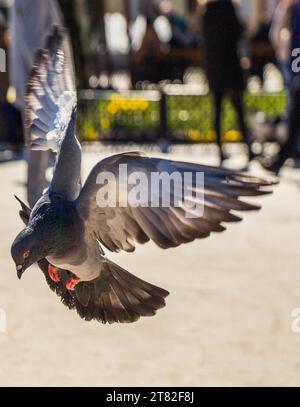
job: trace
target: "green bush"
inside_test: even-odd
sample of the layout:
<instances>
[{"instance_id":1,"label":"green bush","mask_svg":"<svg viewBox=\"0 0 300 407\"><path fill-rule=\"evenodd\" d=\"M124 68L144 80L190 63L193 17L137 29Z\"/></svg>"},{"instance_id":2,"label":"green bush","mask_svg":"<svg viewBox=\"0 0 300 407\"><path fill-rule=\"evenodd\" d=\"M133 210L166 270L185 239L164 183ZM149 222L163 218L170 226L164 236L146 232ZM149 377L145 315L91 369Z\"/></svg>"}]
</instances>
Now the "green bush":
<instances>
[{"instance_id":1,"label":"green bush","mask_svg":"<svg viewBox=\"0 0 300 407\"><path fill-rule=\"evenodd\" d=\"M98 100L81 101L79 107L79 133L83 141L113 140L144 141L154 141L159 137L160 121L160 108L159 101L148 100L142 92L139 96L136 92L133 96L124 96L116 93L112 93ZM211 96L175 96L167 96L167 117L169 136L176 140L195 142L215 142L215 134L212 127L213 119L213 110ZM283 114L286 108L286 92L270 94L265 93L257 94L246 93L245 102L247 112L263 112L268 119L274 118ZM236 116L230 102L226 100L223 107L223 116L222 127L225 141L240 141L241 135L237 129Z\"/></svg>"}]
</instances>

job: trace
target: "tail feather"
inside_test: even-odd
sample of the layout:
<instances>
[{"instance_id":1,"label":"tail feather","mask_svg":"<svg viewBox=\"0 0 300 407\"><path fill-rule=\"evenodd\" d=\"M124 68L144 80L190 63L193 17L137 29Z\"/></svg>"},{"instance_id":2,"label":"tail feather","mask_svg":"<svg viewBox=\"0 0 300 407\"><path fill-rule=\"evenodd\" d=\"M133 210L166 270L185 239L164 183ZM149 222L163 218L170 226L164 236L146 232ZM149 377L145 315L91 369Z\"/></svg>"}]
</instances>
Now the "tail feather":
<instances>
[{"instance_id":1,"label":"tail feather","mask_svg":"<svg viewBox=\"0 0 300 407\"><path fill-rule=\"evenodd\" d=\"M165 298L170 294L166 291L146 282L134 276L114 263L107 260L105 264L104 270L99 278L91 282L80 283L76 288L76 297L80 304L77 309L81 317L87 320L95 319L103 323L131 323L136 321L141 317L145 317L154 316L158 310L165 306ZM86 303L86 298L87 292L89 297L88 305ZM83 293L84 289L85 295Z\"/></svg>"}]
</instances>

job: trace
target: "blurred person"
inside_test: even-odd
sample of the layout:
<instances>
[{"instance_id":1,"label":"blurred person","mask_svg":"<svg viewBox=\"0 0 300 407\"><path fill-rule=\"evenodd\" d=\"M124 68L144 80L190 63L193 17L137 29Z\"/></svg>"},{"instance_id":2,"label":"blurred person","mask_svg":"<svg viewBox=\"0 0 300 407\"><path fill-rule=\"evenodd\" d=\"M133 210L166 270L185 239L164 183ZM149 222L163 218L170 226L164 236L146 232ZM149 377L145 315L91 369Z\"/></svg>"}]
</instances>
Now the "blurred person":
<instances>
[{"instance_id":1,"label":"blurred person","mask_svg":"<svg viewBox=\"0 0 300 407\"><path fill-rule=\"evenodd\" d=\"M188 15L188 29L192 38L192 42L191 46L198 47L203 45L202 33L203 7L202 5L198 4L196 10Z\"/></svg>"},{"instance_id":2,"label":"blurred person","mask_svg":"<svg viewBox=\"0 0 300 407\"><path fill-rule=\"evenodd\" d=\"M22 127L20 114L18 110L8 102L9 78L8 71L9 73L8 60L6 57L6 71L0 73L1 80L0 81L0 112L2 128L3 132L1 136L2 141L8 142L13 151L17 153L22 152ZM10 36L7 24L6 14L0 11L0 48L4 50L7 57L10 43Z\"/></svg>"},{"instance_id":3,"label":"blurred person","mask_svg":"<svg viewBox=\"0 0 300 407\"><path fill-rule=\"evenodd\" d=\"M7 68L6 71L0 73L0 109L1 121L2 127L6 127L5 124L5 106L7 99L6 99L8 87L9 82ZM0 12L0 49L5 51L6 56L7 54L7 49L8 45L7 40L7 28L5 19L4 15Z\"/></svg>"},{"instance_id":4,"label":"blurred person","mask_svg":"<svg viewBox=\"0 0 300 407\"><path fill-rule=\"evenodd\" d=\"M270 38L273 46L275 50L277 59L284 79L285 85L290 90L292 78L292 74L290 62L291 48L291 16L290 11L293 0L281 0L278 5L276 9L274 14L270 32Z\"/></svg>"},{"instance_id":5,"label":"blurred person","mask_svg":"<svg viewBox=\"0 0 300 407\"><path fill-rule=\"evenodd\" d=\"M177 48L194 47L198 45L198 38L197 33L194 32L188 20L183 16L176 12L174 5L171 0L163 0L160 5L159 8L160 13L165 16L168 20L170 24L172 35L172 37L170 41L170 45Z\"/></svg>"},{"instance_id":6,"label":"blurred person","mask_svg":"<svg viewBox=\"0 0 300 407\"><path fill-rule=\"evenodd\" d=\"M261 163L264 168L278 175L280 171L284 165L287 159L294 158L298 156L298 145L300 133L300 74L294 78L291 94L289 114L288 119L288 138L286 142L281 149L279 153L277 158L270 164L262 159Z\"/></svg>"},{"instance_id":7,"label":"blurred person","mask_svg":"<svg viewBox=\"0 0 300 407\"><path fill-rule=\"evenodd\" d=\"M243 76L243 72L238 54L238 45L244 33L244 28L239 19L233 4L231 0L210 0L207 5L203 17L203 31L206 54L206 60L207 76L214 101L215 119L214 125L220 152L221 163L225 158L222 147L222 132L221 128L222 108L222 103L226 95L229 97L238 117L239 128L248 147L249 158L250 162L254 157L251 148L248 129L246 124L245 117L243 97L246 84Z\"/></svg>"},{"instance_id":8,"label":"blurred person","mask_svg":"<svg viewBox=\"0 0 300 407\"><path fill-rule=\"evenodd\" d=\"M292 78L292 82L290 94L290 101L288 121L288 138L286 142L282 147L277 157L271 165L263 161L261 163L266 169L278 174L288 158L296 158L299 154L298 151L298 147L300 132L300 72L296 72L291 69ZM291 39L290 48L290 64L293 64L295 56L293 56L291 51L295 49L300 49L300 0L295 0L291 2L289 14L290 14Z\"/></svg>"},{"instance_id":9,"label":"blurred person","mask_svg":"<svg viewBox=\"0 0 300 407\"><path fill-rule=\"evenodd\" d=\"M140 49L133 55L134 69L140 80L145 80L149 81L153 83L157 83L160 79L160 75L159 68L161 53L161 48L162 44L155 30L154 25L154 20L150 16L146 16L146 30L142 42Z\"/></svg>"},{"instance_id":10,"label":"blurred person","mask_svg":"<svg viewBox=\"0 0 300 407\"><path fill-rule=\"evenodd\" d=\"M261 22L257 27L257 29L254 33L250 31L248 32L249 38L249 42L251 53L251 65L250 72L251 76L258 76L263 83L266 66L270 64L276 65L277 63L276 53L274 48L271 42L270 36L271 24L271 20Z\"/></svg>"},{"instance_id":11,"label":"blurred person","mask_svg":"<svg viewBox=\"0 0 300 407\"><path fill-rule=\"evenodd\" d=\"M38 49L43 48L46 38L50 33L53 25L62 25L62 17L56 0L14 0L11 7L10 14L10 19L11 35L12 41L10 51L10 77L11 85L16 91L15 105L22 113L24 124L25 114L25 96L29 75L33 67L35 55ZM46 178L46 173L49 163L49 153L41 151L28 151L28 166L27 187L28 201L31 207L33 207L48 184Z\"/></svg>"}]
</instances>

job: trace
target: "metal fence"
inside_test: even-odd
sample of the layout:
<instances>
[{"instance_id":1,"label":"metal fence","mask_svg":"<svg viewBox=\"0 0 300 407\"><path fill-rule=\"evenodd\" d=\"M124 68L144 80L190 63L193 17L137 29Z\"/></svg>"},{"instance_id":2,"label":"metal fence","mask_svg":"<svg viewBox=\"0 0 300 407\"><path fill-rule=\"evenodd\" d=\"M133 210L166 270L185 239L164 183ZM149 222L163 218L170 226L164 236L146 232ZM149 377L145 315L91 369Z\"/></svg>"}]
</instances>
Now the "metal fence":
<instances>
[{"instance_id":1,"label":"metal fence","mask_svg":"<svg viewBox=\"0 0 300 407\"><path fill-rule=\"evenodd\" d=\"M124 142L128 141L139 142L155 142L161 138L167 138L173 142L209 143L215 141L215 134L212 127L213 119L213 109L210 95L189 94L178 91L169 92L155 91L138 91L112 92L88 90L80 92L79 115L79 133L83 141L101 141ZM246 93L245 100L248 116L262 113L265 120L272 120L283 115L286 109L286 92L280 93ZM225 100L223 108L223 121L222 125L225 142L238 142L242 139L237 127L236 116L229 101Z\"/></svg>"}]
</instances>

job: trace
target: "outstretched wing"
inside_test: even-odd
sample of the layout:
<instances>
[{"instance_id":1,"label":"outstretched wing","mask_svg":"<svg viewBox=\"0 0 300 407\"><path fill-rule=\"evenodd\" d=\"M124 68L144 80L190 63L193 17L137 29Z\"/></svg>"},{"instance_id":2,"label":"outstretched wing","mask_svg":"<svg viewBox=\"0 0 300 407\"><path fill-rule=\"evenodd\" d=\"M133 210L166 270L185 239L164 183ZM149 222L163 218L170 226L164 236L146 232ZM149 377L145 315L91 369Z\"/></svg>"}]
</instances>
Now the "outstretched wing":
<instances>
[{"instance_id":1,"label":"outstretched wing","mask_svg":"<svg viewBox=\"0 0 300 407\"><path fill-rule=\"evenodd\" d=\"M116 251L124 250L129 252L134 250L136 242L143 244L151 240L164 249L178 246L196 239L208 237L212 232L221 232L225 230L224 222L237 222L242 219L231 211L249 211L261 209L259 207L242 201L238 198L247 196L252 197L271 193L266 188L274 183L232 171L194 164L145 157L137 153L126 153L105 159L94 168L85 184L77 201L77 208L91 235L95 237L111 251ZM146 186L144 192L152 195L154 191L149 191L153 174L164 174L171 175L175 173L183 175L188 173L192 175L193 182L189 190L182 191L185 204L179 205L165 205L161 189L155 199L161 203L155 207L151 204L141 205L133 205L127 198L134 187L125 185L127 201L124 206L124 185L121 179L120 169L127 172L128 179L135 174L143 174ZM109 193L106 181L102 179L101 174L112 174L117 181L117 186L116 190L118 194L116 205L109 205L100 207L96 197L105 190ZM202 173L204 177L203 192L200 197L194 194L199 187L196 181L198 175ZM195 216L192 209L194 204L202 210L201 216ZM172 198L176 198L176 191L170 190Z\"/></svg>"},{"instance_id":2,"label":"outstretched wing","mask_svg":"<svg viewBox=\"0 0 300 407\"><path fill-rule=\"evenodd\" d=\"M25 97L26 106L25 110L26 140L31 149L57 151L69 125L72 113L77 104L73 66L67 33L64 29L58 27L54 27L53 32L46 40L45 48L38 51L35 58L35 63L29 79L27 90Z\"/></svg>"},{"instance_id":3,"label":"outstretched wing","mask_svg":"<svg viewBox=\"0 0 300 407\"><path fill-rule=\"evenodd\" d=\"M72 54L68 35L65 29L58 27L54 27L53 32L47 39L44 49L38 51L28 85L25 101L26 105L25 116L27 145L34 150L52 150L58 153L54 176L51 184L50 191L61 195L66 199L72 200L77 198L80 190L79 186L81 159L81 149L75 134L76 126L76 116L77 102Z\"/></svg>"},{"instance_id":4,"label":"outstretched wing","mask_svg":"<svg viewBox=\"0 0 300 407\"><path fill-rule=\"evenodd\" d=\"M100 276L95 280L88 282L82 282L77 285L74 292L67 290L66 285L72 273L66 270L59 269L58 273L60 278L59 282L53 282L48 273L49 263L45 258L37 263L45 277L47 283L50 289L58 295L64 305L71 310L76 310L79 316L86 321L96 320L104 324L121 323L131 323L136 321L141 317L151 316L155 315L157 311L165 306L165 299L170 293L160 288L150 284L134 276L108 260L103 263L103 269ZM28 224L31 212L31 209L16 197L21 206L20 216L25 225Z\"/></svg>"}]
</instances>

